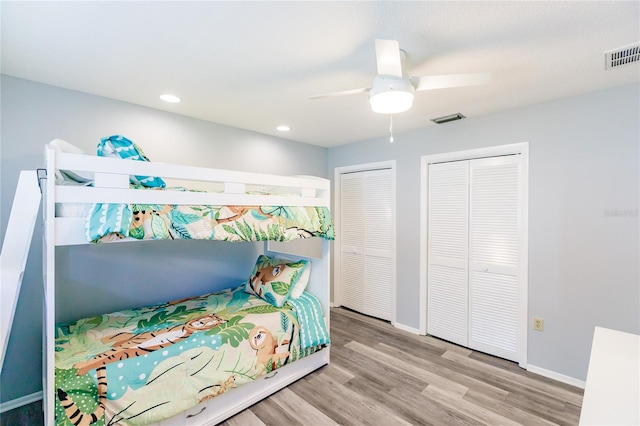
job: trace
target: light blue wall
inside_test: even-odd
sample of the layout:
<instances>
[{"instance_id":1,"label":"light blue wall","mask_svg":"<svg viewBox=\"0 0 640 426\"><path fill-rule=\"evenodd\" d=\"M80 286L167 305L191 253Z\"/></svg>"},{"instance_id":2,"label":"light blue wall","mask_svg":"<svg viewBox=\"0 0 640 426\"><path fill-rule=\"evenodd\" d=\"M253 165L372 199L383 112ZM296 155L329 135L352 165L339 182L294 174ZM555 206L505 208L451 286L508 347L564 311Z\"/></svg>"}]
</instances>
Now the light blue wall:
<instances>
[{"instance_id":1,"label":"light blue wall","mask_svg":"<svg viewBox=\"0 0 640 426\"><path fill-rule=\"evenodd\" d=\"M326 177L327 149L300 143L104 98L35 83L2 75L1 79L0 210L0 235L3 239L20 170L43 167L44 144L55 138L64 139L93 154L100 137L115 134L122 134L137 142L152 160L173 163L285 175L302 174ZM244 279L253 266L255 246L243 244L233 247L207 242L168 244L147 244L143 242L113 246L77 246L57 249L57 275L60 286L57 292L58 320L63 321L88 315L210 291L220 285L229 285ZM6 402L41 391L42 253L41 244L42 224L39 220L34 236L0 382L0 402ZM177 251L183 254L178 264L174 255ZM224 272L223 265L230 265L230 272ZM152 274L146 277L141 274L144 269Z\"/></svg>"},{"instance_id":2,"label":"light blue wall","mask_svg":"<svg viewBox=\"0 0 640 426\"><path fill-rule=\"evenodd\" d=\"M538 316L545 318L544 333L529 332L529 364L585 380L592 333L595 324L640 334L639 232L640 128L639 85L626 86L497 114L396 135L393 146L384 138L325 149L108 99L3 76L1 80L0 199L0 237L4 235L19 170L43 166L43 144L56 137L65 139L93 153L100 136L122 133L140 144L152 160L269 173L332 176L335 167L395 159L397 163L398 283L397 308L398 322L419 329L419 259L420 155L530 141L529 264L529 317ZM117 253L107 246L58 249L60 275L75 277L58 292L59 319L67 319L96 311L135 305L150 292L161 301L182 294L183 283L195 292L209 288L202 271L207 271L227 283L242 278L240 272L220 277L219 264L234 261L240 271L254 260L238 260L237 253L223 253L214 245L150 246L140 243ZM0 403L41 391L41 223L37 224L7 355L0 382ZM145 283L145 294L130 291L130 283L138 279L136 263L144 260L139 251L151 249L160 260L151 279ZM173 250L189 250L190 264L174 265L168 261ZM165 278L182 283L160 287L156 282ZM607 216L607 211L617 210L631 215ZM98 299L98 305L83 304L88 299ZM185 277L181 271L191 268L195 272ZM84 286L93 286L90 293Z\"/></svg>"},{"instance_id":3,"label":"light blue wall","mask_svg":"<svg viewBox=\"0 0 640 426\"><path fill-rule=\"evenodd\" d=\"M640 334L639 216L640 168L640 85L634 84L514 110L481 118L473 118L395 135L395 144L389 144L388 138L365 141L330 149L328 165L331 177L335 167L389 160L397 160L397 322L419 329L419 266L420 156L529 141L530 153L529 196L529 268L528 317L544 317L545 329L543 333L528 331L528 364L582 380L586 375L593 329L597 325ZM607 215L617 209L620 216Z\"/></svg>"}]
</instances>

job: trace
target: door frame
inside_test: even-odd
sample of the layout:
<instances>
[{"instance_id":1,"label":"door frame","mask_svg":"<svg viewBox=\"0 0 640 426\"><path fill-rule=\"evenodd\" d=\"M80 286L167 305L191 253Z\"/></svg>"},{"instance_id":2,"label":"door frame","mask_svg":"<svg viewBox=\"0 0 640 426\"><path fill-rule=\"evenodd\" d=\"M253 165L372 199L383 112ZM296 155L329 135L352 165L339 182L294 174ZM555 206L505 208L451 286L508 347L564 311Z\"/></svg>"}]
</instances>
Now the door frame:
<instances>
[{"instance_id":1,"label":"door frame","mask_svg":"<svg viewBox=\"0 0 640 426\"><path fill-rule=\"evenodd\" d=\"M392 175L392 214L393 218L392 229L392 278L391 323L396 324L396 286L397 276L396 272L397 250L396 235L397 237L396 222L396 160L385 161L338 167L334 168L334 206L332 214L336 230L335 239L333 243L334 248L332 257L333 261L333 301L332 306L337 307L342 305L341 295L342 285L340 278L341 270L340 229L341 223L340 213L341 201L341 175L350 173L371 171L385 169L391 169Z\"/></svg>"},{"instance_id":2,"label":"door frame","mask_svg":"<svg viewBox=\"0 0 640 426\"><path fill-rule=\"evenodd\" d=\"M507 155L521 155L522 163L520 185L522 222L520 232L521 273L519 277L518 320L518 345L519 365L523 368L527 368L528 316L528 213L529 141L511 144L421 156L420 213L420 271L419 275L420 285L420 334L427 335L427 271L428 237L428 164L466 160Z\"/></svg>"}]
</instances>

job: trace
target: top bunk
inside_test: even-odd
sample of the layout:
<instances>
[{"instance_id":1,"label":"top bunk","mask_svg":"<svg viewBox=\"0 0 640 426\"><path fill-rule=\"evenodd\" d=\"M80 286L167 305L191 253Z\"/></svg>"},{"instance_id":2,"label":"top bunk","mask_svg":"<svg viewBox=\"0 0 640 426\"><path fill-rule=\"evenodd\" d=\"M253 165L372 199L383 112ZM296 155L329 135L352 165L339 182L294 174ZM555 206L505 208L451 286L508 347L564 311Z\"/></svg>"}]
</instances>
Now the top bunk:
<instances>
[{"instance_id":1,"label":"top bunk","mask_svg":"<svg viewBox=\"0 0 640 426\"><path fill-rule=\"evenodd\" d=\"M149 161L138 145L121 136L102 138L98 148L98 156L85 154L75 146L60 140L55 140L45 146L47 178L45 191L45 218L54 218L53 244L57 246L119 241L159 239L209 239L229 241L292 241L300 238L317 237L329 240L334 238L333 222L329 213L330 195L330 183L328 179L306 176L284 176L170 164Z\"/></svg>"}]
</instances>

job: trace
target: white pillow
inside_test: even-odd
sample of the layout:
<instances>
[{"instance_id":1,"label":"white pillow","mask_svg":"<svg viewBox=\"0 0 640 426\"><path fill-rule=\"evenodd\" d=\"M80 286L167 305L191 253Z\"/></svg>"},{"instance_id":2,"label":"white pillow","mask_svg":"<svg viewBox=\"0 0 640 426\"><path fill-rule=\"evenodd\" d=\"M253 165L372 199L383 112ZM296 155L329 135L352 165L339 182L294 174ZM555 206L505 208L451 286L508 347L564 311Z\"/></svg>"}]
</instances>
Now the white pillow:
<instances>
[{"instance_id":1,"label":"white pillow","mask_svg":"<svg viewBox=\"0 0 640 426\"><path fill-rule=\"evenodd\" d=\"M87 184L93 182L94 178L94 173L92 172L61 170L56 170L55 177L56 184L74 183ZM48 144L58 152L83 155L87 155L87 153L80 148L70 143L60 139L54 139Z\"/></svg>"},{"instance_id":2,"label":"white pillow","mask_svg":"<svg viewBox=\"0 0 640 426\"><path fill-rule=\"evenodd\" d=\"M308 262L307 265L294 285L290 293L289 298L296 299L301 296L303 292L306 288L310 278L311 262Z\"/></svg>"}]
</instances>

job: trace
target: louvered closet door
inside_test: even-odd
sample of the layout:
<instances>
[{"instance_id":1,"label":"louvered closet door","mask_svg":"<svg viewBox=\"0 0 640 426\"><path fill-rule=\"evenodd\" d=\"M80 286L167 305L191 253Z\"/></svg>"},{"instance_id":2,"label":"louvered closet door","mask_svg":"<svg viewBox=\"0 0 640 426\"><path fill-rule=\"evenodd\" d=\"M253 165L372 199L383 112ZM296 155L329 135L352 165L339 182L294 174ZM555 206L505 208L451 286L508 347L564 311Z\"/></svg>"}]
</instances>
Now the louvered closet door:
<instances>
[{"instance_id":1,"label":"louvered closet door","mask_svg":"<svg viewBox=\"0 0 640 426\"><path fill-rule=\"evenodd\" d=\"M392 320L392 285L394 276L393 259L393 201L392 197L393 191L392 185L393 181L392 171L390 169L382 170L368 171L364 173L364 207L363 214L365 245L364 267L365 289L365 305L363 313L386 320Z\"/></svg>"},{"instance_id":2,"label":"louvered closet door","mask_svg":"<svg viewBox=\"0 0 640 426\"><path fill-rule=\"evenodd\" d=\"M350 173L341 175L340 200L340 228L339 232L340 238L341 264L340 272L342 305L362 313L365 305L364 300L364 226L363 222L364 194L364 180L363 173Z\"/></svg>"},{"instance_id":3,"label":"louvered closet door","mask_svg":"<svg viewBox=\"0 0 640 426\"><path fill-rule=\"evenodd\" d=\"M470 160L470 277L469 282L470 308L469 347L496 355L511 360L518 361L518 328L519 272L519 224L520 214L519 209L520 155Z\"/></svg>"},{"instance_id":4,"label":"louvered closet door","mask_svg":"<svg viewBox=\"0 0 640 426\"><path fill-rule=\"evenodd\" d=\"M466 346L468 342L468 217L469 165L468 161L449 162L429 165L428 212L428 292L427 296L428 322L427 333Z\"/></svg>"},{"instance_id":5,"label":"louvered closet door","mask_svg":"<svg viewBox=\"0 0 640 426\"><path fill-rule=\"evenodd\" d=\"M392 170L387 169L344 174L341 175L340 212L340 241L341 261L340 270L342 305L371 316L387 320L392 320L393 285L394 273L393 258L393 177Z\"/></svg>"}]
</instances>

